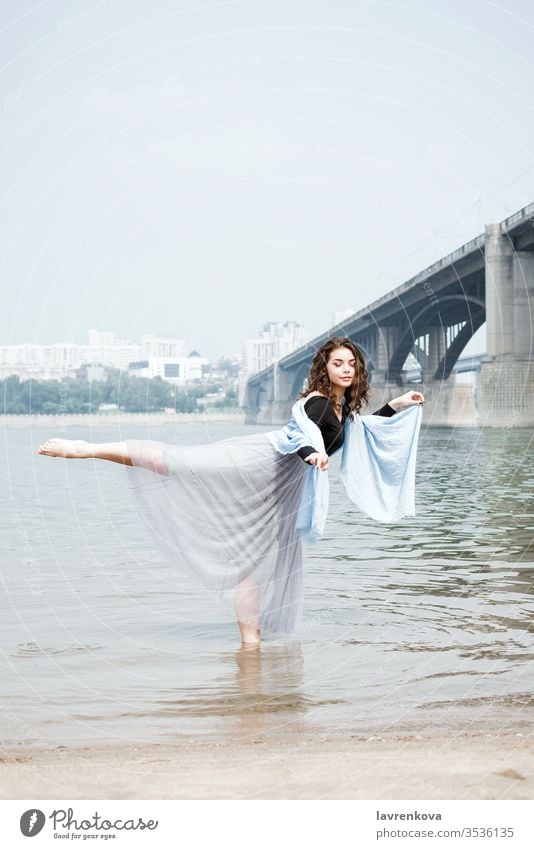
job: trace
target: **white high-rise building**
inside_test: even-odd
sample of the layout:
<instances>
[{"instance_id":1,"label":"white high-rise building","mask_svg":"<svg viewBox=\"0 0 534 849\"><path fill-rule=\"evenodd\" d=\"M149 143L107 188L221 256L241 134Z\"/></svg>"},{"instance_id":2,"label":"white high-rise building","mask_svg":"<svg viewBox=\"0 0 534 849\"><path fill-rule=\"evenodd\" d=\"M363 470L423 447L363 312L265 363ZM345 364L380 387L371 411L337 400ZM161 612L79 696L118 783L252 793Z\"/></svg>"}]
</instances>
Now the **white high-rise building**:
<instances>
[{"instance_id":1,"label":"white high-rise building","mask_svg":"<svg viewBox=\"0 0 534 849\"><path fill-rule=\"evenodd\" d=\"M241 370L243 375L247 376L258 372L268 367L277 360L285 356L304 344L304 332L302 326L293 320L284 322L270 322L264 325L258 336L245 340L243 347L243 353Z\"/></svg>"},{"instance_id":2,"label":"white high-rise building","mask_svg":"<svg viewBox=\"0 0 534 849\"><path fill-rule=\"evenodd\" d=\"M88 330L88 346L96 349L101 348L111 347L116 343L115 334L108 332L98 330L93 328Z\"/></svg>"},{"instance_id":3,"label":"white high-rise building","mask_svg":"<svg viewBox=\"0 0 534 849\"><path fill-rule=\"evenodd\" d=\"M129 363L139 358L141 354L141 348L139 344L128 340L118 339L113 333L90 329L88 333L88 346L79 346L82 363L99 365L124 370L128 368Z\"/></svg>"},{"instance_id":4,"label":"white high-rise building","mask_svg":"<svg viewBox=\"0 0 534 849\"><path fill-rule=\"evenodd\" d=\"M167 336L144 335L141 340L141 359L149 359L158 358L175 359L185 357L185 341Z\"/></svg>"},{"instance_id":5,"label":"white high-rise building","mask_svg":"<svg viewBox=\"0 0 534 849\"><path fill-rule=\"evenodd\" d=\"M258 336L244 341L239 384L239 404L243 403L245 388L248 377L267 368L275 362L300 347L304 344L304 329L298 322L292 321L284 322L270 322L264 325Z\"/></svg>"}]
</instances>

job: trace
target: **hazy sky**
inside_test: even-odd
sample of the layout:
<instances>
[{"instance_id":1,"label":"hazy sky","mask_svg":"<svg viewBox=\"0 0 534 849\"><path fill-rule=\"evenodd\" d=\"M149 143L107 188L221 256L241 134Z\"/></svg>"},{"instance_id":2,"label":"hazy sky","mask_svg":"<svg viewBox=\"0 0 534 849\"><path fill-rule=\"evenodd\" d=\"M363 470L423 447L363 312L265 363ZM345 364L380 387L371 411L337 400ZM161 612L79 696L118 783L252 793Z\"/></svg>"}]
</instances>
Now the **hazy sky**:
<instances>
[{"instance_id":1,"label":"hazy sky","mask_svg":"<svg viewBox=\"0 0 534 849\"><path fill-rule=\"evenodd\" d=\"M89 326L136 340L145 332L174 334L206 356L239 354L242 340L268 321L294 319L303 323L308 339L328 327L333 310L362 307L502 218L534 200L533 85L534 6L527 0L410 0L406 3L347 0L242 0L210 3L176 0L48 0L5 0L2 4L0 117L2 173L0 263L2 279L1 342L85 341Z\"/></svg>"}]
</instances>

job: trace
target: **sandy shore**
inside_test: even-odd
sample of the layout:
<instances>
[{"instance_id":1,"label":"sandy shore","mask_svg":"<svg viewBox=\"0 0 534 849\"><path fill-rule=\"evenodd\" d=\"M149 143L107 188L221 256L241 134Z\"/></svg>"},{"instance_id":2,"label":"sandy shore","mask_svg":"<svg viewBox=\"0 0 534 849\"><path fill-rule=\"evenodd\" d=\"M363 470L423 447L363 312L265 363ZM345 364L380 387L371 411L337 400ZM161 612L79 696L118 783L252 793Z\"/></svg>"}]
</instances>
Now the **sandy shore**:
<instances>
[{"instance_id":1,"label":"sandy shore","mask_svg":"<svg viewBox=\"0 0 534 849\"><path fill-rule=\"evenodd\" d=\"M137 746L40 750L2 750L0 757L0 797L6 799L435 799L532 799L534 792L534 734L523 731L489 732L431 735L354 735L341 738L321 737L276 742L259 737L244 743L229 741L209 742L191 740L173 744L141 744Z\"/></svg>"}]
</instances>

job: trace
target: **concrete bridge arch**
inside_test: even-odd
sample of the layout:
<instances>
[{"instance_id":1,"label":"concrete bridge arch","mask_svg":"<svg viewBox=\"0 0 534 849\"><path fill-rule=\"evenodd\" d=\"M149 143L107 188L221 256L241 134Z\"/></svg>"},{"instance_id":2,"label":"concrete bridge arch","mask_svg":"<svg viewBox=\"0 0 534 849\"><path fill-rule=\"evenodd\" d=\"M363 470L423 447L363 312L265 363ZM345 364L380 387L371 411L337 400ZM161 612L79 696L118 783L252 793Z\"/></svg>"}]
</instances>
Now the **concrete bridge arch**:
<instances>
[{"instance_id":1,"label":"concrete bridge arch","mask_svg":"<svg viewBox=\"0 0 534 849\"><path fill-rule=\"evenodd\" d=\"M409 280L260 373L249 378L245 398L248 421L286 422L292 404L297 398L315 352L327 339L335 335L347 335L363 350L371 380L371 405L400 393L397 386L403 382L403 366L410 351L416 351L424 368L422 390L426 396L425 415L434 424L450 424L455 392L450 376L456 362L469 340L485 321L487 326L487 353L481 358L476 405L462 422L493 426L534 426L533 318L534 312L534 202L498 224L487 224L483 233L422 271Z\"/></svg>"}]
</instances>

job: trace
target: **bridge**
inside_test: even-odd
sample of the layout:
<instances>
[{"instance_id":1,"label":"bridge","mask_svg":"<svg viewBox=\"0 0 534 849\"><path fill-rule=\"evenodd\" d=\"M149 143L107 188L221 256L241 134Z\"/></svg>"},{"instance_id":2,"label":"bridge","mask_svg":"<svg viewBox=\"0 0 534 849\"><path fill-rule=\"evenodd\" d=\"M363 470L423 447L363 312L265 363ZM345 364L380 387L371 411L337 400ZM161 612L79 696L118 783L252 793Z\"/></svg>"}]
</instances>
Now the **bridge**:
<instances>
[{"instance_id":1,"label":"bridge","mask_svg":"<svg viewBox=\"0 0 534 849\"><path fill-rule=\"evenodd\" d=\"M533 346L534 280L534 206L534 202L499 223L487 224L483 233L422 271L401 285L248 380L244 402L248 422L272 424L285 422L307 376L313 355L319 346L333 335L349 336L361 350L365 358L370 380L370 409L361 412L370 412L390 398L407 391L413 379L404 367L409 353L413 354L419 363L417 388L425 394L425 419L428 424L445 425L528 427L534 425L534 368L531 362ZM476 402L471 388L455 384L454 369L467 343L485 321L487 328L487 350L478 363Z\"/></svg>"}]
</instances>

